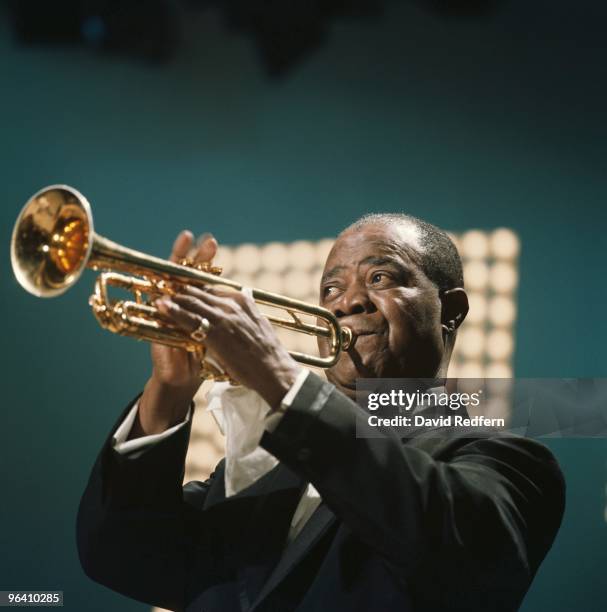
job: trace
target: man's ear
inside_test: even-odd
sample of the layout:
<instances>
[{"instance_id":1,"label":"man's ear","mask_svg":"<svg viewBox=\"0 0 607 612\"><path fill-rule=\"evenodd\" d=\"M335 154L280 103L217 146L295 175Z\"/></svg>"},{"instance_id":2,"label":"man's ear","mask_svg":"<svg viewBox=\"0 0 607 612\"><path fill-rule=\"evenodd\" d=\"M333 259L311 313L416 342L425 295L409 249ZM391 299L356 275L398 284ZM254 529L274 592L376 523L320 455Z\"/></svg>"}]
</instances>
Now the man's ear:
<instances>
[{"instance_id":1,"label":"man's ear","mask_svg":"<svg viewBox=\"0 0 607 612\"><path fill-rule=\"evenodd\" d=\"M454 288L443 292L442 291L441 300L442 305L441 322L444 328L451 332L455 331L461 324L464 320L469 310L469 305L467 295L463 288Z\"/></svg>"}]
</instances>

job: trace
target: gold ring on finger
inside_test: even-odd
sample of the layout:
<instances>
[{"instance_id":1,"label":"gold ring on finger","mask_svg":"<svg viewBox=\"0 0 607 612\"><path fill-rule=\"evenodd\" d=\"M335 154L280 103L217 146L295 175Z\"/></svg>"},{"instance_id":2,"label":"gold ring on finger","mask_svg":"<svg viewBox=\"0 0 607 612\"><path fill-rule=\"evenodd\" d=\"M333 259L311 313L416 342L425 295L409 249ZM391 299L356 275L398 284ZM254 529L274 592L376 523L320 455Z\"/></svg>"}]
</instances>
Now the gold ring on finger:
<instances>
[{"instance_id":1,"label":"gold ring on finger","mask_svg":"<svg viewBox=\"0 0 607 612\"><path fill-rule=\"evenodd\" d=\"M202 342L206 337L210 329L211 325L209 321L206 317L201 317L199 326L192 332L190 333L190 337L196 342Z\"/></svg>"}]
</instances>

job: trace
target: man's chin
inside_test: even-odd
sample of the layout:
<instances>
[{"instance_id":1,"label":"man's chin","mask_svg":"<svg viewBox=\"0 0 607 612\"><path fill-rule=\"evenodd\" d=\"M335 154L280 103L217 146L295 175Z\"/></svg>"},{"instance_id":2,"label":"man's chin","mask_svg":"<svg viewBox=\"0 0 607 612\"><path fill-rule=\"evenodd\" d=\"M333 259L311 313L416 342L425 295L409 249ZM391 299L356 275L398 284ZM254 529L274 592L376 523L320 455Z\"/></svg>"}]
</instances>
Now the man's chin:
<instances>
[{"instance_id":1,"label":"man's chin","mask_svg":"<svg viewBox=\"0 0 607 612\"><path fill-rule=\"evenodd\" d=\"M326 371L327 379L334 384L345 389L356 390L356 383L359 378L376 378L380 375L373 368L367 367L355 367L351 363L349 368L340 368L339 365Z\"/></svg>"}]
</instances>

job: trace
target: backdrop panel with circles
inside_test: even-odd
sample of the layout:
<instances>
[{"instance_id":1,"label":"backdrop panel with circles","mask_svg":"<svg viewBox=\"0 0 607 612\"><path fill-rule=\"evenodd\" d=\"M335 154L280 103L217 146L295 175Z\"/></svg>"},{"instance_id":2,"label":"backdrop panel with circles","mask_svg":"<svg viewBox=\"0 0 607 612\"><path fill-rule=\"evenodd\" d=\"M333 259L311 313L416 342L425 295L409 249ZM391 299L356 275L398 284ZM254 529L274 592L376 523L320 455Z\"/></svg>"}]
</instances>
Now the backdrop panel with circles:
<instances>
[{"instance_id":1,"label":"backdrop panel with circles","mask_svg":"<svg viewBox=\"0 0 607 612\"><path fill-rule=\"evenodd\" d=\"M449 373L449 377L470 378L510 378L512 374L512 359L514 348L514 325L516 317L516 292L518 281L518 269L519 239L510 229L501 228L493 231L471 230L459 235L450 234L457 246L463 261L465 283L470 302L470 311L459 332ZM245 285L259 288L315 304L318 302L318 289L323 266L334 240L326 239L315 242L301 241L290 243L273 242L263 245L246 244L220 247L215 263L223 268L223 276L236 280ZM187 460L185 480L205 479L223 455L223 439L213 419L205 409L205 396L211 384L206 382L199 392ZM279 329L278 334L288 349L317 354L315 337Z\"/></svg>"}]
</instances>

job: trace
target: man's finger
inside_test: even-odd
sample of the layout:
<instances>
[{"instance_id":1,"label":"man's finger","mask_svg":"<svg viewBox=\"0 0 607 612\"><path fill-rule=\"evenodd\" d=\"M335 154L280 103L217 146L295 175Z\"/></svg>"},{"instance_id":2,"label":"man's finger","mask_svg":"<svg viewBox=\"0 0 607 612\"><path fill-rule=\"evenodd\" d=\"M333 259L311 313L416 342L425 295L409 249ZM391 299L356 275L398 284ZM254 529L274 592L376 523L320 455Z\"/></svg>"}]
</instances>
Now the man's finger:
<instances>
[{"instance_id":1,"label":"man's finger","mask_svg":"<svg viewBox=\"0 0 607 612\"><path fill-rule=\"evenodd\" d=\"M170 261L177 262L186 257L193 243L193 234L188 230L183 230L177 237L173 245Z\"/></svg>"},{"instance_id":2,"label":"man's finger","mask_svg":"<svg viewBox=\"0 0 607 612\"><path fill-rule=\"evenodd\" d=\"M211 262L216 255L218 246L217 240L210 233L206 233L198 238L196 246L192 248L193 254L190 256L197 262Z\"/></svg>"},{"instance_id":3,"label":"man's finger","mask_svg":"<svg viewBox=\"0 0 607 612\"><path fill-rule=\"evenodd\" d=\"M220 307L226 304L228 300L236 294L236 291L222 290L208 285L202 288L191 285L187 285L182 288L182 290L186 295L190 295L200 300L202 300L212 305Z\"/></svg>"},{"instance_id":4,"label":"man's finger","mask_svg":"<svg viewBox=\"0 0 607 612\"><path fill-rule=\"evenodd\" d=\"M171 302L180 309L194 314L198 316L202 316L207 318L213 323L219 320L229 312L229 303L226 304L224 301L217 302L213 302L205 298L201 299L188 295L182 294L178 294L171 297Z\"/></svg>"},{"instance_id":5,"label":"man's finger","mask_svg":"<svg viewBox=\"0 0 607 612\"><path fill-rule=\"evenodd\" d=\"M210 305L223 310L230 306L230 301L234 302L244 310L248 315L253 315L254 302L242 296L240 292L219 287L205 286L204 289L191 285L187 285L182 288L186 295L190 295Z\"/></svg>"},{"instance_id":6,"label":"man's finger","mask_svg":"<svg viewBox=\"0 0 607 612\"><path fill-rule=\"evenodd\" d=\"M196 312L192 312L189 308L183 308L172 299L166 298L162 298L156 302L156 306L163 315L167 317L180 328L189 333L198 329L202 317L209 319L215 320L216 314L212 309L206 309L204 305L198 305ZM191 307L191 303L187 305Z\"/></svg>"}]
</instances>

